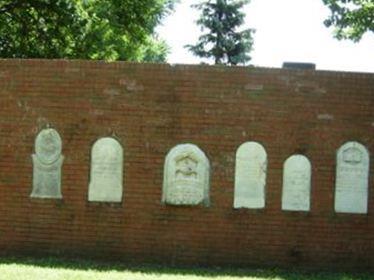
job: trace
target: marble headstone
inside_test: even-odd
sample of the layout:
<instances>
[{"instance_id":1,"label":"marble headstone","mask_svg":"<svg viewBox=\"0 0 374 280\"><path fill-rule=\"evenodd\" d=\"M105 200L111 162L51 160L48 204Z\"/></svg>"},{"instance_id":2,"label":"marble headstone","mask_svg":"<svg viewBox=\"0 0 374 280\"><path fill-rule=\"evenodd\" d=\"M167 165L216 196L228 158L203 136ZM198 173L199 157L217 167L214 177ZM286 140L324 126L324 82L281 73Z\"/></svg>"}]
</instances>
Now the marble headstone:
<instances>
[{"instance_id":1,"label":"marble headstone","mask_svg":"<svg viewBox=\"0 0 374 280\"><path fill-rule=\"evenodd\" d=\"M285 161L283 171L283 179L282 202L282 210L301 211L310 211L310 201L311 179L311 164L307 157L300 155L292 155Z\"/></svg>"},{"instance_id":2,"label":"marble headstone","mask_svg":"<svg viewBox=\"0 0 374 280\"><path fill-rule=\"evenodd\" d=\"M105 137L96 141L92 148L91 155L91 165L89 189L88 200L98 202L122 202L122 197L123 165L123 149L120 143L112 137Z\"/></svg>"},{"instance_id":3,"label":"marble headstone","mask_svg":"<svg viewBox=\"0 0 374 280\"><path fill-rule=\"evenodd\" d=\"M236 153L235 180L234 208L265 208L265 190L267 166L267 155L265 150L262 145L256 142L246 142L239 147Z\"/></svg>"},{"instance_id":4,"label":"marble headstone","mask_svg":"<svg viewBox=\"0 0 374 280\"><path fill-rule=\"evenodd\" d=\"M171 149L165 160L164 169L164 175L162 199L163 203L174 205L192 205L203 204L208 207L209 203L209 175L210 169L209 162L205 154L196 145L190 144L180 144Z\"/></svg>"},{"instance_id":5,"label":"marble headstone","mask_svg":"<svg viewBox=\"0 0 374 280\"><path fill-rule=\"evenodd\" d=\"M35 142L35 154L32 155L33 165L33 185L31 197L38 198L55 198L59 199L62 198L61 189L61 169L64 157L61 155L62 147L62 142L60 136L56 130L51 128L43 129L37 136Z\"/></svg>"},{"instance_id":6,"label":"marble headstone","mask_svg":"<svg viewBox=\"0 0 374 280\"><path fill-rule=\"evenodd\" d=\"M341 146L337 152L336 178L335 187L335 211L345 213L367 213L368 207L368 187L369 165L369 152L363 145L357 142L348 142Z\"/></svg>"}]
</instances>

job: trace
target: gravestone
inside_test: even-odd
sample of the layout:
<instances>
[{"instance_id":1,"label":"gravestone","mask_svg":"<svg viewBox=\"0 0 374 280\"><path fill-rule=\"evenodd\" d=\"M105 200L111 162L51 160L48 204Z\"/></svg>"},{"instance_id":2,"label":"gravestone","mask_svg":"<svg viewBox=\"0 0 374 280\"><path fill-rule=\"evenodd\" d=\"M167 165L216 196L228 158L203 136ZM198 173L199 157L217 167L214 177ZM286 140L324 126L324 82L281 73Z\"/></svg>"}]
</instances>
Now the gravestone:
<instances>
[{"instance_id":1,"label":"gravestone","mask_svg":"<svg viewBox=\"0 0 374 280\"><path fill-rule=\"evenodd\" d=\"M265 208L265 190L267 166L267 155L265 150L262 145L256 142L246 142L239 147L236 153L235 180L234 208Z\"/></svg>"},{"instance_id":2,"label":"gravestone","mask_svg":"<svg viewBox=\"0 0 374 280\"><path fill-rule=\"evenodd\" d=\"M306 156L300 155L292 155L285 161L283 171L283 179L282 202L282 210L301 211L310 211L310 201L311 179L311 166L310 162Z\"/></svg>"},{"instance_id":3,"label":"gravestone","mask_svg":"<svg viewBox=\"0 0 374 280\"><path fill-rule=\"evenodd\" d=\"M335 188L335 211L345 213L357 213L362 214L367 213L368 205L368 187L369 165L369 152L363 145L357 142L348 142L339 148L337 155L336 177Z\"/></svg>"},{"instance_id":4,"label":"gravestone","mask_svg":"<svg viewBox=\"0 0 374 280\"><path fill-rule=\"evenodd\" d=\"M209 162L206 156L196 145L190 144L180 144L171 149L165 160L164 169L164 175L162 199L163 203L174 205L192 205L203 204L208 207L209 203Z\"/></svg>"},{"instance_id":5,"label":"gravestone","mask_svg":"<svg viewBox=\"0 0 374 280\"><path fill-rule=\"evenodd\" d=\"M61 155L62 147L62 142L60 136L56 130L51 128L43 129L37 136L35 142L35 154L32 155L33 165L33 185L31 197L36 198L55 198L59 199L62 198L61 189L61 169L64 157Z\"/></svg>"},{"instance_id":6,"label":"gravestone","mask_svg":"<svg viewBox=\"0 0 374 280\"><path fill-rule=\"evenodd\" d=\"M96 141L92 148L91 155L91 164L88 200L95 202L121 202L122 198L123 188L122 184L123 178L123 149L120 143L112 137L105 137Z\"/></svg>"}]
</instances>

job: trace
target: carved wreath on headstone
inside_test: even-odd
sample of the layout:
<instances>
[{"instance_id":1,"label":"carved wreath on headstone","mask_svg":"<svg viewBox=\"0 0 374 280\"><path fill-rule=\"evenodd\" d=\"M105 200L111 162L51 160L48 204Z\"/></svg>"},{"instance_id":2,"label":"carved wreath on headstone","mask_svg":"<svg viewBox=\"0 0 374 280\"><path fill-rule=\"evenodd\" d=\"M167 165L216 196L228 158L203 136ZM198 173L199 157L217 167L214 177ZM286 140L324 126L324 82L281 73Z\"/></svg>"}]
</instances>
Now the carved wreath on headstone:
<instances>
[{"instance_id":1,"label":"carved wreath on headstone","mask_svg":"<svg viewBox=\"0 0 374 280\"><path fill-rule=\"evenodd\" d=\"M196 205L202 203L207 206L209 203L209 161L205 155L196 145L190 144L181 144L173 148L168 154L165 161L163 191L162 202L174 205Z\"/></svg>"}]
</instances>

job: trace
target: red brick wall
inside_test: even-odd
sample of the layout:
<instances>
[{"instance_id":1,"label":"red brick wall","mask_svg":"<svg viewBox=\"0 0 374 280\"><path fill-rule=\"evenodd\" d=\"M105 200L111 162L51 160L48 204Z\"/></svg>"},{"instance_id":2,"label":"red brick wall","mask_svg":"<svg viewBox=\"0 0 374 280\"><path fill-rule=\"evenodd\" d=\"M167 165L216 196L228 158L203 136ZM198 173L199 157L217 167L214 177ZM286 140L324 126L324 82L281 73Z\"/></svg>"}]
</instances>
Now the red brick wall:
<instances>
[{"instance_id":1,"label":"red brick wall","mask_svg":"<svg viewBox=\"0 0 374 280\"><path fill-rule=\"evenodd\" d=\"M374 203L373 156L371 162L369 184L369 207L367 215L334 213L335 158L337 149L346 141L353 140L361 142L374 154L374 74L231 67L185 66L50 60L0 60L0 253L42 253L82 254L115 257L125 260L194 265L296 265L314 267L340 266L357 268L374 266ZM168 151L177 144L189 142L198 145L208 156L211 166L210 207L177 207L161 205L161 197L164 159ZM124 146L124 199L121 204L91 203L87 201L91 146L98 137L115 135ZM264 210L233 209L235 152L242 143L250 140L260 142L268 152L268 166L266 192L266 206ZM62 200L31 199L32 175L32 155L37 132L49 124L62 136L64 161L62 172ZM295 153L305 154L312 162L311 211L306 213L281 211L282 169L284 159Z\"/></svg>"}]
</instances>

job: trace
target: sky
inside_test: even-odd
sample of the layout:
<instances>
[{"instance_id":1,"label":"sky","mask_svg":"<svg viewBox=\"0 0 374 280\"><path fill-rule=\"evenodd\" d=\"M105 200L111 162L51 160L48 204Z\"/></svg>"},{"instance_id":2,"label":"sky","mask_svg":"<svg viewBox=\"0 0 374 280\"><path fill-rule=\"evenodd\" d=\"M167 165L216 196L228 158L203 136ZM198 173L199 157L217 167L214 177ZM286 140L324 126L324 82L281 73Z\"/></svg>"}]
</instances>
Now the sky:
<instances>
[{"instance_id":1,"label":"sky","mask_svg":"<svg viewBox=\"0 0 374 280\"><path fill-rule=\"evenodd\" d=\"M282 68L282 62L308 62L315 63L317 70L330 70L364 72L374 72L374 34L365 34L358 44L348 40L339 41L333 37L333 29L325 27L323 21L329 16L329 9L323 5L322 0L253 0L241 10L247 15L243 28L253 28L257 31L254 35L254 49L250 54L252 59L250 63L255 66ZM184 46L188 44L196 44L201 31L195 22L199 16L199 12L190 6L202 0L180 0L173 13L164 19L163 23L157 30L161 39L165 39L170 47L170 53L168 57L168 62L174 64L199 64L203 59L193 56Z\"/></svg>"}]
</instances>

